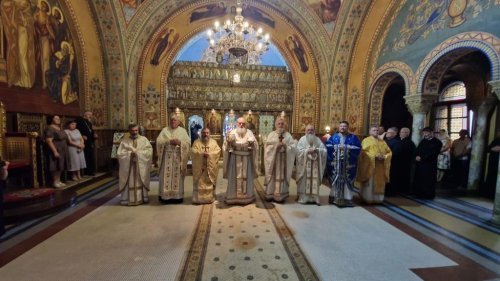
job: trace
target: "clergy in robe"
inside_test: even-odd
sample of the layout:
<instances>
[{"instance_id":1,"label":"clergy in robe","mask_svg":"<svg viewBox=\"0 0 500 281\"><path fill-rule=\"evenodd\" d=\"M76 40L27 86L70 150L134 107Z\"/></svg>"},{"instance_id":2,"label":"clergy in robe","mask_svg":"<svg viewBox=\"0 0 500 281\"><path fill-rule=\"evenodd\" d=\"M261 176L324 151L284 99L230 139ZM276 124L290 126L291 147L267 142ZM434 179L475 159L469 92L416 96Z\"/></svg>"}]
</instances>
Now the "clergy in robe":
<instances>
[{"instance_id":1,"label":"clergy in robe","mask_svg":"<svg viewBox=\"0 0 500 281\"><path fill-rule=\"evenodd\" d=\"M205 204L214 202L215 198L215 191L218 173L218 163L220 156L221 149L215 140L210 137L210 128L204 128L201 132L201 138L195 140L191 149L192 166L193 176L193 193L192 202L195 204Z\"/></svg>"},{"instance_id":2,"label":"clergy in robe","mask_svg":"<svg viewBox=\"0 0 500 281\"><path fill-rule=\"evenodd\" d=\"M243 118L237 118L237 127L228 134L223 146L224 167L223 171L223 175L228 181L225 202L228 204L248 204L254 201L255 197L253 181L258 177L258 144L252 131L246 128L246 120Z\"/></svg>"},{"instance_id":3,"label":"clergy in robe","mask_svg":"<svg viewBox=\"0 0 500 281\"><path fill-rule=\"evenodd\" d=\"M385 137L385 141L392 153L390 172L390 182L387 183L385 189L385 195L387 197L396 195L396 192L400 184L398 175L401 174L400 168L401 148L401 141L398 135L398 127L390 127L387 131Z\"/></svg>"},{"instance_id":4,"label":"clergy in robe","mask_svg":"<svg viewBox=\"0 0 500 281\"><path fill-rule=\"evenodd\" d=\"M296 168L296 178L298 198L298 202L302 204L313 203L320 205L320 201L319 192L322 181L325 168L327 155L326 152L326 148L320 138L315 135L315 130L313 125L310 124L306 126L306 136L301 137L297 145Z\"/></svg>"},{"instance_id":5,"label":"clergy in robe","mask_svg":"<svg viewBox=\"0 0 500 281\"><path fill-rule=\"evenodd\" d=\"M341 121L338 128L338 132L328 139L326 143L327 153L327 163L326 168L331 188L329 196L329 203L334 204L339 207L352 207L354 206L352 202L353 194L357 191L354 185L354 182L356 175L357 164L361 146L359 139L353 134L349 133L349 123L346 121Z\"/></svg>"},{"instance_id":6,"label":"clergy in robe","mask_svg":"<svg viewBox=\"0 0 500 281\"><path fill-rule=\"evenodd\" d=\"M379 138L378 127L373 125L370 129L370 136L364 139L361 144L362 148L358 162L358 166L356 180L359 184L361 191L361 197L363 201L370 204L375 203L381 203L384 198L385 186L388 181L389 183L390 168L392 153L385 141Z\"/></svg>"},{"instance_id":7,"label":"clergy in robe","mask_svg":"<svg viewBox=\"0 0 500 281\"><path fill-rule=\"evenodd\" d=\"M269 133L265 142L264 147L265 184L265 197L267 201L283 202L289 195L289 184L291 177L296 154L296 147L297 141L293 139L292 135L286 131L286 122L284 118L278 117L275 122L275 126L276 130Z\"/></svg>"},{"instance_id":8,"label":"clergy in robe","mask_svg":"<svg viewBox=\"0 0 500 281\"><path fill-rule=\"evenodd\" d=\"M184 178L186 174L187 167L187 163L189 155L191 140L184 128L179 126L180 124L180 118L175 114L170 115L170 126L163 129L162 130L157 138L156 142L159 160L159 198L162 203L180 203L183 201L184 191Z\"/></svg>"},{"instance_id":9,"label":"clergy in robe","mask_svg":"<svg viewBox=\"0 0 500 281\"><path fill-rule=\"evenodd\" d=\"M401 142L401 147L399 161L395 162L398 167L397 169L398 171L395 176L396 177L395 181L397 182L396 186L397 190L395 191L405 194L411 193L410 192L412 172L412 167L414 160L414 154L416 146L413 142L410 137L410 129L406 127L402 127L400 131L399 135ZM391 178L391 182L394 180Z\"/></svg>"},{"instance_id":10,"label":"clergy in robe","mask_svg":"<svg viewBox=\"0 0 500 281\"><path fill-rule=\"evenodd\" d=\"M135 124L129 124L129 137L124 138L119 145L117 152L117 156L119 163L119 189L121 192L121 205L134 206L149 202L148 194L150 182L150 170L153 152L152 146L146 137L139 135L139 127Z\"/></svg>"},{"instance_id":11,"label":"clergy in robe","mask_svg":"<svg viewBox=\"0 0 500 281\"><path fill-rule=\"evenodd\" d=\"M442 147L442 142L436 138L433 137L433 130L429 127L427 127L422 130L423 138L415 150L415 166L414 185L413 190L416 196L416 197L424 199L433 199L435 196L435 187L437 179L437 159Z\"/></svg>"}]
</instances>

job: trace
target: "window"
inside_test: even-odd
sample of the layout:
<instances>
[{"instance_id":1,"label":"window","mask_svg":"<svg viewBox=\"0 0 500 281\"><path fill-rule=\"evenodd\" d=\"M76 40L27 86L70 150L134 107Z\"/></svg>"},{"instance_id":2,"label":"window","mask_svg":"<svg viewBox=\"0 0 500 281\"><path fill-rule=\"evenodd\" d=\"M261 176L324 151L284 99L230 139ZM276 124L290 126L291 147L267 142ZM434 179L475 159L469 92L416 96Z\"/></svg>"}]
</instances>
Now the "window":
<instances>
[{"instance_id":1,"label":"window","mask_svg":"<svg viewBox=\"0 0 500 281\"><path fill-rule=\"evenodd\" d=\"M449 133L452 140L460 138L458 132L462 129L468 130L470 135L469 117L471 120L472 118L471 114L469 114L466 102L466 89L463 82L454 82L445 88L441 93L437 102L434 106L434 128L437 133L441 129L446 129Z\"/></svg>"}]
</instances>

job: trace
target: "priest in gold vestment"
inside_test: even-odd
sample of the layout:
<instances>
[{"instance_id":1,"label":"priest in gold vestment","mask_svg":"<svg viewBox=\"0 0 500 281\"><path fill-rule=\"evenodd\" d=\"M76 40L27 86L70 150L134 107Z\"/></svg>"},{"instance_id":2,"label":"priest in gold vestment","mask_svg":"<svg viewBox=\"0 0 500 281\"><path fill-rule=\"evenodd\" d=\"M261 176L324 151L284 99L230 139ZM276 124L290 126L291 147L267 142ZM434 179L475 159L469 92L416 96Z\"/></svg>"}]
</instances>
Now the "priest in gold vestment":
<instances>
[{"instance_id":1,"label":"priest in gold vestment","mask_svg":"<svg viewBox=\"0 0 500 281\"><path fill-rule=\"evenodd\" d=\"M192 166L193 176L193 193L192 202L196 204L203 204L212 203L215 199L215 191L218 173L218 163L220 156L221 149L215 140L210 137L210 128L204 128L201 133L201 139L199 138L195 140L191 149Z\"/></svg>"},{"instance_id":2,"label":"priest in gold vestment","mask_svg":"<svg viewBox=\"0 0 500 281\"><path fill-rule=\"evenodd\" d=\"M152 147L149 141L146 137L139 135L139 127L135 124L131 124L129 127L130 136L123 139L121 142L117 151L117 157L119 161L119 190L122 192L121 197L121 205L134 206L149 202L148 194L150 182L150 170L153 151Z\"/></svg>"},{"instance_id":3,"label":"priest in gold vestment","mask_svg":"<svg viewBox=\"0 0 500 281\"><path fill-rule=\"evenodd\" d=\"M246 122L245 118L237 118L237 128L233 129L228 135L226 140L223 145L224 167L223 172L224 178L227 178L228 182L225 200L226 204L248 204L254 201L255 197L253 181L258 177L258 144L252 131L246 128Z\"/></svg>"},{"instance_id":4,"label":"priest in gold vestment","mask_svg":"<svg viewBox=\"0 0 500 281\"><path fill-rule=\"evenodd\" d=\"M327 150L321 139L316 136L314 126L310 124L306 126L306 135L299 139L297 146L296 173L296 178L298 198L298 202L302 204L313 203L320 205L320 201L319 192L325 169L327 157Z\"/></svg>"},{"instance_id":5,"label":"priest in gold vestment","mask_svg":"<svg viewBox=\"0 0 500 281\"><path fill-rule=\"evenodd\" d=\"M191 140L184 128L180 127L180 119L176 114L172 114L170 118L170 126L163 129L162 130L157 138L156 142L159 160L159 198L162 203L180 203L183 201L184 191L184 180L187 168L187 163L189 155Z\"/></svg>"},{"instance_id":6,"label":"priest in gold vestment","mask_svg":"<svg viewBox=\"0 0 500 281\"><path fill-rule=\"evenodd\" d=\"M268 134L267 138L265 142L264 153L265 177L265 187L266 185L265 196L266 200L281 203L289 196L289 184L291 177L295 159L297 141L293 139L292 135L286 131L286 122L284 118L278 117L275 123L276 130Z\"/></svg>"},{"instance_id":7,"label":"priest in gold vestment","mask_svg":"<svg viewBox=\"0 0 500 281\"><path fill-rule=\"evenodd\" d=\"M378 137L378 127L373 125L370 129L370 135L361 142L362 150L358 162L358 168L356 176L356 181L359 185L361 190L361 197L364 202L369 203L381 203L384 198L385 186L388 181L389 183L389 176L392 153L386 142Z\"/></svg>"}]
</instances>

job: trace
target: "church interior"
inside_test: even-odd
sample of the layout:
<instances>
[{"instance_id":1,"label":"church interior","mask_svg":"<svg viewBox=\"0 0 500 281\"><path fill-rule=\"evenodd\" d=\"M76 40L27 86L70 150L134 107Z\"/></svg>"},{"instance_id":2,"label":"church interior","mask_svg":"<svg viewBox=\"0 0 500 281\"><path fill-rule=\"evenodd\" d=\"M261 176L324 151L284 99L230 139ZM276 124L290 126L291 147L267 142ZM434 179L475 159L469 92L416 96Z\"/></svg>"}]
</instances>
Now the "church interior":
<instances>
[{"instance_id":1,"label":"church interior","mask_svg":"<svg viewBox=\"0 0 500 281\"><path fill-rule=\"evenodd\" d=\"M500 280L500 33L500 0L285 0L0 0L0 171L8 160L8 177L1 188L4 234L0 236L0 280L458 280ZM353 208L340 208L329 203L330 185L326 175L319 190L320 204L299 204L294 169L287 199L281 204L265 199L264 144L278 120L286 120L288 132L298 141L310 124L316 129L316 136L325 141L337 132L340 122L348 122L350 132L362 140L369 137L371 127L410 128L410 140L417 146L424 138L421 131L429 126L437 139L443 129L450 143L462 138L463 129L470 139L465 168L458 173L448 166L436 185L434 198L418 198L411 192L387 195L381 204L366 204L355 194ZM193 142L205 126L221 148L241 116L259 144L259 176L254 179L255 202L245 205L231 205L224 203L228 181L222 174L222 156L214 193L216 201L210 204L193 204L193 168L189 159L182 204L163 204L159 198L162 161L155 143L163 128L170 126L174 115ZM149 203L138 206L120 206L118 148L128 134L129 124L137 124L153 147ZM90 173L52 172L52 138L46 134L55 121L65 130L89 113L87 127L95 140L85 151Z\"/></svg>"}]
</instances>

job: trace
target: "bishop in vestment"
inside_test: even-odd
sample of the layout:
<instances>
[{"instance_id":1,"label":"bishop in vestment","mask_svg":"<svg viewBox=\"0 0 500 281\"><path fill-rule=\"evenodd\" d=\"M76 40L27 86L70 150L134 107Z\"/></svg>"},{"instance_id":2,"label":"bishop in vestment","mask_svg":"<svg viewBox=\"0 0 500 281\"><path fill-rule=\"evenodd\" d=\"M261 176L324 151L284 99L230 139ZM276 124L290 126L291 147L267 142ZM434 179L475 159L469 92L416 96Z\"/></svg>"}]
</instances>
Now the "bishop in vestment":
<instances>
[{"instance_id":1,"label":"bishop in vestment","mask_svg":"<svg viewBox=\"0 0 500 281\"><path fill-rule=\"evenodd\" d=\"M152 146L147 138L139 135L139 127L135 124L131 124L129 127L130 136L123 139L120 144L117 151L117 157L119 161L119 189L121 192L121 205L136 206L149 201L148 194L150 182L150 170L153 152Z\"/></svg>"},{"instance_id":2,"label":"bishop in vestment","mask_svg":"<svg viewBox=\"0 0 500 281\"><path fill-rule=\"evenodd\" d=\"M269 201L282 202L289 196L289 185L296 155L296 147L297 141L293 139L290 133L285 130L286 122L284 118L278 117L275 123L276 130L268 134L267 138L265 142L264 153L265 179L265 187L266 185L265 198Z\"/></svg>"},{"instance_id":3,"label":"bishop in vestment","mask_svg":"<svg viewBox=\"0 0 500 281\"><path fill-rule=\"evenodd\" d=\"M384 200L385 185L389 180L390 168L392 153L385 141L379 138L378 129L377 125L370 128L370 135L361 142L362 150L358 161L358 165L356 181L360 184L361 190L361 199L367 203L380 203Z\"/></svg>"},{"instance_id":4,"label":"bishop in vestment","mask_svg":"<svg viewBox=\"0 0 500 281\"><path fill-rule=\"evenodd\" d=\"M353 207L352 199L354 192L357 192L354 185L354 180L356 176L357 163L361 147L359 139L353 134L349 133L349 123L346 121L341 121L339 124L338 132L336 133L326 141L327 155L327 164L326 168L331 187L331 190L329 196L329 203L334 204L339 207Z\"/></svg>"},{"instance_id":5,"label":"bishop in vestment","mask_svg":"<svg viewBox=\"0 0 500 281\"><path fill-rule=\"evenodd\" d=\"M157 138L156 142L159 160L160 164L159 169L159 197L161 202L166 203L180 203L183 201L184 191L184 178L186 174L188 157L189 155L191 140L184 128L180 127L180 120L178 116L173 113L170 118L170 127L164 127Z\"/></svg>"},{"instance_id":6,"label":"bishop in vestment","mask_svg":"<svg viewBox=\"0 0 500 281\"><path fill-rule=\"evenodd\" d=\"M210 137L210 128L204 128L201 133L201 139L195 140L191 149L192 166L193 174L193 194L192 201L196 204L201 204L212 203L215 199L215 191L218 173L218 163L220 156L221 149L215 140Z\"/></svg>"},{"instance_id":7,"label":"bishop in vestment","mask_svg":"<svg viewBox=\"0 0 500 281\"><path fill-rule=\"evenodd\" d=\"M297 145L296 170L296 178L298 197L298 202L302 204L313 203L320 205L320 201L319 192L326 164L326 157L327 159L326 149L321 139L316 136L314 126L310 124L306 126L306 136L301 137Z\"/></svg>"},{"instance_id":8,"label":"bishop in vestment","mask_svg":"<svg viewBox=\"0 0 500 281\"><path fill-rule=\"evenodd\" d=\"M224 164L223 175L228 181L225 202L228 204L249 204L255 200L253 180L258 177L258 144L252 131L246 128L246 120L243 118L237 118L237 127L230 132L224 143L223 148Z\"/></svg>"}]
</instances>

